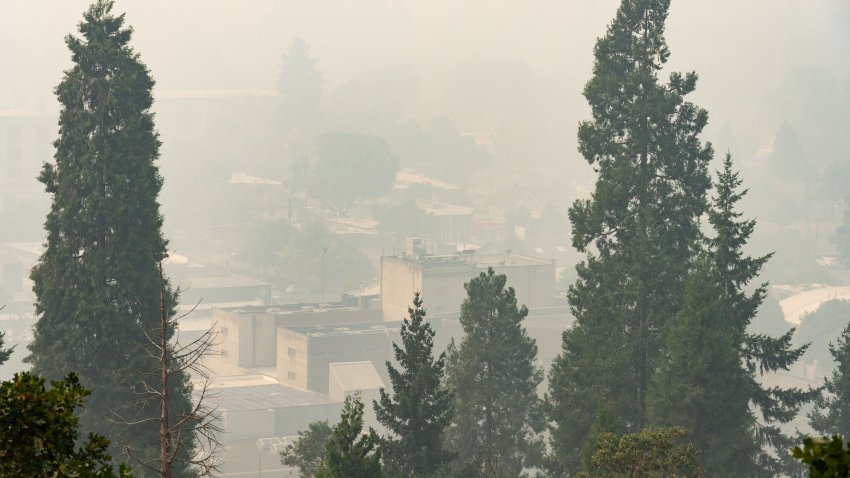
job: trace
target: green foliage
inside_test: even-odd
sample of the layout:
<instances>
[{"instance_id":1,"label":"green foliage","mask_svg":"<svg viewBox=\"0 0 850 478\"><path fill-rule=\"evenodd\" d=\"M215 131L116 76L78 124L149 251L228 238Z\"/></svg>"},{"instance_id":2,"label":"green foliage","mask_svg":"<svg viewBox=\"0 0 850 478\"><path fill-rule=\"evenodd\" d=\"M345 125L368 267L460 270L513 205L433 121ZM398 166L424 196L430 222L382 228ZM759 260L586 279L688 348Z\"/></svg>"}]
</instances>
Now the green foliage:
<instances>
[{"instance_id":1,"label":"green foliage","mask_svg":"<svg viewBox=\"0 0 850 478\"><path fill-rule=\"evenodd\" d=\"M792 451L793 457L809 467L809 478L845 478L850 477L850 448L839 435L831 438L818 438L806 437L803 441L803 447L795 446Z\"/></svg>"},{"instance_id":2,"label":"green foliage","mask_svg":"<svg viewBox=\"0 0 850 478\"><path fill-rule=\"evenodd\" d=\"M696 88L696 73L671 73L665 84L657 76L670 56L663 34L670 0L623 0L605 35L596 42L593 76L583 90L592 112L592 120L581 122L578 132L579 150L598 175L591 199L576 201L569 210L573 246L588 256L577 267L578 279L567 293L577 324L563 335L563 352L555 361L550 374L548 400L555 471L565 473L576 472L602 397L612 401L613 413L622 432L636 433L647 424L646 394L663 348L662 332L668 320L677 314L694 251L700 238L699 220L707 208L705 194L710 185L707 168L713 154L712 148L698 139L708 120L707 112L684 99Z\"/></svg>"},{"instance_id":3,"label":"green foliage","mask_svg":"<svg viewBox=\"0 0 850 478\"><path fill-rule=\"evenodd\" d=\"M835 435L850 436L850 323L844 329L836 342L829 345L829 349L836 366L830 377L825 380L824 388L825 394L818 397L815 401L815 408L809 413L810 424L813 429L822 435Z\"/></svg>"},{"instance_id":4,"label":"green foliage","mask_svg":"<svg viewBox=\"0 0 850 478\"><path fill-rule=\"evenodd\" d=\"M395 357L400 370L387 361L387 367L392 387L392 397L382 388L380 392L380 402L373 402L378 420L392 433L382 440L384 466L389 476L435 477L452 457L443 447L444 433L451 420L452 395L444 386L445 352L435 359L433 355L433 343L435 332L425 320L426 311L420 294L416 291L413 301L413 307L408 308L409 318L404 319L400 333L402 348L394 342Z\"/></svg>"},{"instance_id":5,"label":"green foliage","mask_svg":"<svg viewBox=\"0 0 850 478\"><path fill-rule=\"evenodd\" d=\"M76 408L81 407L89 392L81 386L77 375L72 373L62 380L53 382L51 388L47 391L44 378L25 372L15 375L13 379L0 383L0 477L83 477L92 478L131 477L128 470L123 464L115 474L107 448L110 442L101 435L89 434L88 439L76 449L79 436L78 425L79 419L74 413Z\"/></svg>"},{"instance_id":6,"label":"green foliage","mask_svg":"<svg viewBox=\"0 0 850 478\"><path fill-rule=\"evenodd\" d=\"M138 403L144 389L140 378L158 369L158 361L148 354L149 338L157 335L161 286L158 265L167 255L157 197L163 183L156 166L160 145L151 109L154 80L130 45L132 30L124 25L124 15L112 15L113 1L99 0L86 11L79 27L80 37L66 36L66 43L71 52L72 65L55 90L61 106L55 163L45 164L39 178L53 199L45 224L47 236L45 250L32 272L38 319L28 359L35 371L49 379L58 379L73 369L92 394L80 416L82 433L95 432L113 438L110 452L114 457L126 449L143 462L158 456L158 423L144 420L159 416L159 404L155 399ZM172 375L171 409L178 417L191 408L189 378L184 372ZM165 299L172 314L177 296L165 281ZM182 435L184 454L193 452L193 436ZM189 468L175 470L176 475L193 474Z\"/></svg>"},{"instance_id":7,"label":"green foliage","mask_svg":"<svg viewBox=\"0 0 850 478\"><path fill-rule=\"evenodd\" d=\"M751 410L749 420L741 416L738 428L733 421L727 424L734 428L727 431L717 430L712 439L737 440L736 454L727 449L728 457L706 467L712 474L717 467L729 467L733 470L750 470L752 451L748 446L750 439L742 430L752 427L756 446L754 475L773 476L780 473L792 476L799 473L799 467L791 460L786 451L793 444L793 439L783 433L778 425L787 423L795 417L802 406L816 397L817 391L796 388L764 387L758 377L766 373L789 370L805 351L805 347L791 347L792 329L777 337L748 331L766 295L767 283L751 286L772 254L755 258L745 254L743 250L755 228L756 220L745 220L737 209L738 202L747 194L747 189L741 190L742 181L733 167L732 155L727 153L717 179L716 191L708 217L715 235L707 241L722 302L717 326L726 328L737 351L733 359L743 364L740 376L727 370L726 381L713 385L717 389L725 387L730 397L717 397L717 409L747 407ZM743 377L747 382L745 395L740 395L737 380ZM699 448L711 461L713 453L697 442ZM715 446L718 458L724 456L724 450ZM702 412L695 410L696 416L702 416Z\"/></svg>"},{"instance_id":8,"label":"green foliage","mask_svg":"<svg viewBox=\"0 0 850 478\"><path fill-rule=\"evenodd\" d=\"M524 470L539 466L543 449L541 434L544 428L544 415L536 390L542 379L542 370L536 366L537 347L534 340L527 335L522 322L529 312L525 306L518 308L514 288L506 288L506 276L494 272L492 268L464 285L468 295L462 304L460 321L465 333L459 347L450 346L447 367L447 384L454 393L454 421L447 431L448 448L456 454L456 471L476 476L483 476L496 470L504 476L525 476Z\"/></svg>"},{"instance_id":9,"label":"green foliage","mask_svg":"<svg viewBox=\"0 0 850 478\"><path fill-rule=\"evenodd\" d=\"M383 476L380 440L373 428L369 428L368 433L363 434L363 412L364 406L359 395L349 395L345 400L340 422L333 428L332 433L325 446L324 456L320 465L315 474L316 478L379 478Z\"/></svg>"},{"instance_id":10,"label":"green foliage","mask_svg":"<svg viewBox=\"0 0 850 478\"><path fill-rule=\"evenodd\" d=\"M767 295L759 308L755 318L750 323L747 332L752 335L760 334L775 337L785 335L791 329L791 325L784 319L784 314L777 299L769 295Z\"/></svg>"},{"instance_id":11,"label":"green foliage","mask_svg":"<svg viewBox=\"0 0 850 478\"><path fill-rule=\"evenodd\" d=\"M833 366L833 359L829 349L829 342L841 335L842 331L850 321L850 301L835 299L824 302L815 311L802 316L793 341L799 345L810 344L804 356L807 362L817 361L820 366L827 370Z\"/></svg>"},{"instance_id":12,"label":"green foliage","mask_svg":"<svg viewBox=\"0 0 850 478\"><path fill-rule=\"evenodd\" d=\"M4 344L5 333L2 331L0 331L0 365L4 364L9 359L11 355L15 348L13 347L6 349L3 348Z\"/></svg>"},{"instance_id":13,"label":"green foliage","mask_svg":"<svg viewBox=\"0 0 850 478\"><path fill-rule=\"evenodd\" d=\"M602 434L597 441L597 449L593 456L594 471L590 473L581 473L576 476L583 478L700 478L704 473L697 463L698 451L691 443L682 443L687 433L684 429L675 427L667 429L643 429L639 433L620 436L613 433Z\"/></svg>"},{"instance_id":14,"label":"green foliage","mask_svg":"<svg viewBox=\"0 0 850 478\"><path fill-rule=\"evenodd\" d=\"M756 476L756 458L760 450L753 432L755 421L750 412L750 383L746 371L742 369L742 329L735 323L735 317L727 313L727 306L720 283L708 258L704 258L686 283L682 308L676 316L668 322L665 332L666 359L659 364L659 372L653 376L648 405L653 424L657 426L681 426L689 431L688 438L700 453L700 462L710 476Z\"/></svg>"},{"instance_id":15,"label":"green foliage","mask_svg":"<svg viewBox=\"0 0 850 478\"><path fill-rule=\"evenodd\" d=\"M298 432L298 440L293 444L288 446L281 454L281 463L290 466L297 467L300 471L301 478L313 478L322 462L325 454L325 447L334 432L326 420L310 423L307 430Z\"/></svg>"},{"instance_id":16,"label":"green foliage","mask_svg":"<svg viewBox=\"0 0 850 478\"><path fill-rule=\"evenodd\" d=\"M359 199L369 199L379 197L390 192L399 166L398 160L392 153L388 144L382 139L369 137L353 133L334 132L324 134L317 139L315 156L311 162L306 179L306 188L309 195L322 201L339 215L344 215L352 204Z\"/></svg>"}]
</instances>

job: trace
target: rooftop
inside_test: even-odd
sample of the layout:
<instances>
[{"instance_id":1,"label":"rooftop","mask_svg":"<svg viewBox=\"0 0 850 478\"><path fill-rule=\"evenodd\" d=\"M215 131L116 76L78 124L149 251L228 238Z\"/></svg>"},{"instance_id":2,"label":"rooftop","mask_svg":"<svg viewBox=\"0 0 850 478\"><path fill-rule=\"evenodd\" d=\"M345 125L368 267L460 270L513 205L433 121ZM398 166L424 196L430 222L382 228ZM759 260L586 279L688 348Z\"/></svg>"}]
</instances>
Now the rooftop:
<instances>
[{"instance_id":1,"label":"rooftop","mask_svg":"<svg viewBox=\"0 0 850 478\"><path fill-rule=\"evenodd\" d=\"M293 304L263 305L250 305L234 307L217 307L218 310L237 314L238 315L263 315L267 314L278 315L285 315L309 312L319 313L327 311L356 310L362 310L362 307L350 306L341 302L334 302L330 303L311 303L307 304L303 303Z\"/></svg>"},{"instance_id":2,"label":"rooftop","mask_svg":"<svg viewBox=\"0 0 850 478\"><path fill-rule=\"evenodd\" d=\"M478 268L496 267L527 266L541 266L552 265L553 261L526 255L518 254L508 251L502 254L476 254L474 250L468 249L463 252L454 255L410 254L394 256L389 256L398 259L410 261L425 265L444 265L455 264L465 267L470 267L473 265Z\"/></svg>"},{"instance_id":3,"label":"rooftop","mask_svg":"<svg viewBox=\"0 0 850 478\"><path fill-rule=\"evenodd\" d=\"M416 202L418 208L428 214L439 217L442 216L471 216L473 212L473 209L469 207L457 205L426 199L417 199Z\"/></svg>"},{"instance_id":4,"label":"rooftop","mask_svg":"<svg viewBox=\"0 0 850 478\"><path fill-rule=\"evenodd\" d=\"M303 391L279 385L258 385L215 388L207 397L207 404L212 407L217 407L219 411L240 411L263 410L298 406L317 405L335 403L327 396L316 393Z\"/></svg>"},{"instance_id":5,"label":"rooftop","mask_svg":"<svg viewBox=\"0 0 850 478\"><path fill-rule=\"evenodd\" d=\"M358 390L362 391L367 390L375 390L383 388L385 386L371 361L359 361L357 362L341 362L329 364L329 370L330 380L338 385L338 390L344 392ZM345 397L332 397L339 400Z\"/></svg>"},{"instance_id":6,"label":"rooftop","mask_svg":"<svg viewBox=\"0 0 850 478\"><path fill-rule=\"evenodd\" d=\"M282 328L308 336L331 336L354 335L378 333L395 333L400 329L401 321L382 321L378 322L371 322L329 325L317 325L287 326Z\"/></svg>"},{"instance_id":7,"label":"rooftop","mask_svg":"<svg viewBox=\"0 0 850 478\"><path fill-rule=\"evenodd\" d=\"M270 286L267 282L262 281L248 277L229 274L227 275L205 276L197 276L188 278L185 280L188 289L208 289L221 288L244 287L251 287Z\"/></svg>"}]
</instances>

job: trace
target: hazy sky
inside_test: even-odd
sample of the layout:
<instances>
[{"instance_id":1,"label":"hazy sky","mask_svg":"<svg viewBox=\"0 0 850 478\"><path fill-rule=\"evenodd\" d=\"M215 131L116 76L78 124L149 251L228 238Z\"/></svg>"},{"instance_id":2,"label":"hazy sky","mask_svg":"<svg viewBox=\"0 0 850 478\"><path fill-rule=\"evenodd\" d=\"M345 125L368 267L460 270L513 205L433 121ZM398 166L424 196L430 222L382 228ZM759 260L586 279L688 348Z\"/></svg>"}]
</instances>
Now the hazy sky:
<instances>
[{"instance_id":1,"label":"hazy sky","mask_svg":"<svg viewBox=\"0 0 850 478\"><path fill-rule=\"evenodd\" d=\"M594 39L603 33L619 2L614 0L495 1L490 0L438 1L346 0L322 1L286 0L280 1L118 0L116 10L127 12L128 21L136 30L134 45L154 74L160 90L222 88L273 88L282 51L296 35L310 42L329 89L386 68L402 68L416 75L424 101L440 95L441 83L464 61L480 58L523 63L540 74L564 79L564 87L577 91L589 76ZM850 73L850 3L845 0L802 1L798 0L675 0L668 23L668 40L672 51L671 66L698 71L703 79L697 94L719 101L738 92L760 91L774 86L791 67L798 65L826 67L844 80ZM0 41L4 74L0 79L0 108L35 109L52 107L52 90L69 61L62 37L73 30L89 0L3 0L0 4Z\"/></svg>"}]
</instances>

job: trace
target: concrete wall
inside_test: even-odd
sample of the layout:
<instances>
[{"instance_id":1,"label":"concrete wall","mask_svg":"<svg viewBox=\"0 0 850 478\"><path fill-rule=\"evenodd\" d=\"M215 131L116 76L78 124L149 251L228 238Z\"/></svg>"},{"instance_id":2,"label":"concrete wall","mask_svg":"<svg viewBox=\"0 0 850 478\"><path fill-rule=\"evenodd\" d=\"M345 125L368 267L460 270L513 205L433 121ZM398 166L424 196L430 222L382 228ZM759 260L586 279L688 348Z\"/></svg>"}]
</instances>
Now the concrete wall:
<instances>
[{"instance_id":1,"label":"concrete wall","mask_svg":"<svg viewBox=\"0 0 850 478\"><path fill-rule=\"evenodd\" d=\"M422 266L413 261L397 257L381 257L381 296L383 316L383 320L387 321L400 320L407 316L407 308L411 303L414 291L423 291Z\"/></svg>"},{"instance_id":2,"label":"concrete wall","mask_svg":"<svg viewBox=\"0 0 850 478\"><path fill-rule=\"evenodd\" d=\"M525 305L530 309L555 306L555 266L554 262L530 265L510 266L498 266L492 267L497 274L504 274L507 278L507 285L515 289L518 306Z\"/></svg>"},{"instance_id":3,"label":"concrete wall","mask_svg":"<svg viewBox=\"0 0 850 478\"><path fill-rule=\"evenodd\" d=\"M278 345L276 367L277 375L279 382L283 385L302 390L308 390L308 364L309 345L307 335L284 328L278 328L277 332L278 340Z\"/></svg>"},{"instance_id":4,"label":"concrete wall","mask_svg":"<svg viewBox=\"0 0 850 478\"><path fill-rule=\"evenodd\" d=\"M395 257L383 257L381 283L383 316L384 320L400 320L406 316L415 291L422 291L426 309L432 314L459 312L462 303L466 296L464 284L482 272L487 271L487 266L477 266L470 262L420 262L413 258ZM555 262L536 261L528 264L506 265L494 265L495 272L507 275L507 285L514 287L519 305L525 305L530 308L551 307L555 302Z\"/></svg>"},{"instance_id":5,"label":"concrete wall","mask_svg":"<svg viewBox=\"0 0 850 478\"><path fill-rule=\"evenodd\" d=\"M257 308L255 313L250 313L244 309L237 310L213 309L213 320L216 325L221 341L222 358L225 362L242 367L277 367L278 351L277 341L278 337L277 327L292 326L358 323L380 320L380 309L325 309L290 311L283 313L270 311L270 308Z\"/></svg>"}]
</instances>

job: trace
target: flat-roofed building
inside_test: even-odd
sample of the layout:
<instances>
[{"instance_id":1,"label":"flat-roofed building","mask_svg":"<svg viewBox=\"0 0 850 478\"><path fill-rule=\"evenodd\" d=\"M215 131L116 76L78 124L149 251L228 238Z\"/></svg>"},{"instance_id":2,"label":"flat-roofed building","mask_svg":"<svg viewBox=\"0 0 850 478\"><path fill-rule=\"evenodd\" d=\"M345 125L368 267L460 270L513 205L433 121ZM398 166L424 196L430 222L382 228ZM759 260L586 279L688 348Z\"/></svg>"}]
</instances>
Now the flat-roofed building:
<instances>
[{"instance_id":1,"label":"flat-roofed building","mask_svg":"<svg viewBox=\"0 0 850 478\"><path fill-rule=\"evenodd\" d=\"M213 309L212 321L218 333L220 355L223 362L245 368L276 367L278 327L289 326L301 326L352 323L359 323L380 320L381 314L380 309L366 309L341 303L329 304L289 304L269 306L253 306Z\"/></svg>"},{"instance_id":2,"label":"flat-roofed building","mask_svg":"<svg viewBox=\"0 0 850 478\"><path fill-rule=\"evenodd\" d=\"M386 380L386 372L385 361L393 359L392 342L399 339L400 322L386 322L378 320L373 322L330 325L286 326L278 327L277 373L280 384L298 389L329 393L330 364L340 362L371 362L382 380Z\"/></svg>"},{"instance_id":3,"label":"flat-roofed building","mask_svg":"<svg viewBox=\"0 0 850 478\"><path fill-rule=\"evenodd\" d=\"M466 294L463 285L475 276L491 267L498 273L507 275L507 285L515 288L518 303L530 309L552 307L555 303L555 261L507 252L503 254L476 254L472 251L449 255L437 255L427 254L422 243L415 239L409 241L405 254L381 257L381 299L384 320L399 320L405 317L415 291L421 291L427 310L433 314L453 314L458 312Z\"/></svg>"}]
</instances>

